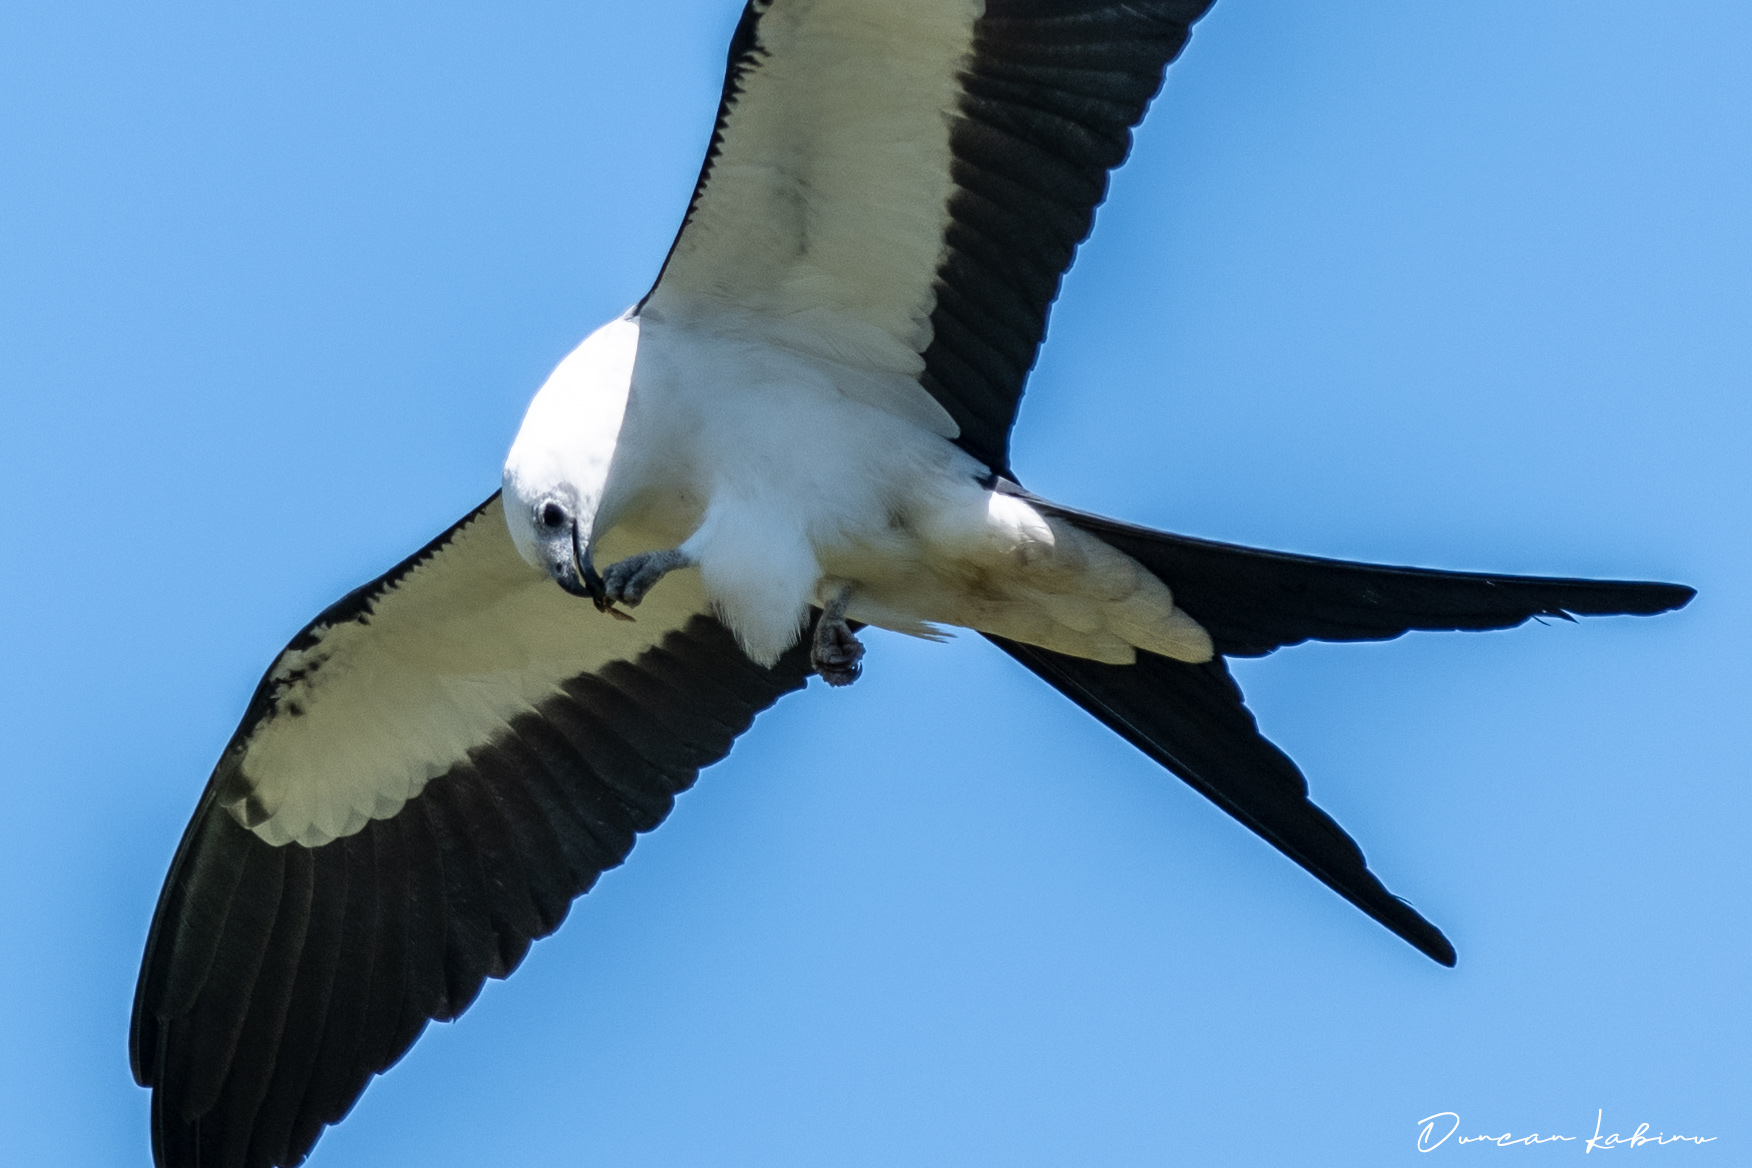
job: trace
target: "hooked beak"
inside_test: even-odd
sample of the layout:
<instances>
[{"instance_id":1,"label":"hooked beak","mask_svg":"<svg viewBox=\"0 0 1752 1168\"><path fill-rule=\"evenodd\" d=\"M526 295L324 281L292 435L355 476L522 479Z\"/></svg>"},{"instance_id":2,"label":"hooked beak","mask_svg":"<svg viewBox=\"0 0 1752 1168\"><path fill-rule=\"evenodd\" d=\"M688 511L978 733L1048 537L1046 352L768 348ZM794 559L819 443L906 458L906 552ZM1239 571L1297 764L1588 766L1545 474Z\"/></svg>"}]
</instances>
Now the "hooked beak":
<instances>
[{"instance_id":1,"label":"hooked beak","mask_svg":"<svg viewBox=\"0 0 1752 1168\"><path fill-rule=\"evenodd\" d=\"M550 565L550 571L557 583L570 594L591 600L597 610L626 621L634 620L630 615L614 607L606 595L603 579L594 567L590 554L583 548L576 524L573 524L571 536L572 557L567 561L559 561Z\"/></svg>"}]
</instances>

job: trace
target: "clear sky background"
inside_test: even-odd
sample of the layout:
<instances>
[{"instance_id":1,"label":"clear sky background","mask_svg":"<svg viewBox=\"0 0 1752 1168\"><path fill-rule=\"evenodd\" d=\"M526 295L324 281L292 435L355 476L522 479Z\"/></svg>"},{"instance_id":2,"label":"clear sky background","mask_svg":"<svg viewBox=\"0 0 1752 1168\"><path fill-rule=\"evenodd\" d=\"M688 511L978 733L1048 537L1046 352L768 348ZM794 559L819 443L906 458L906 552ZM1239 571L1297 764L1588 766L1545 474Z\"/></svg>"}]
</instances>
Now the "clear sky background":
<instances>
[{"instance_id":1,"label":"clear sky background","mask_svg":"<svg viewBox=\"0 0 1752 1168\"><path fill-rule=\"evenodd\" d=\"M1752 747L1752 7L1739 2L1219 0L1159 98L1066 287L1015 435L1015 466L1027 486L1075 505L1195 535L1341 557L1467 569L1682 580L1702 593L1681 615L1294 649L1236 667L1254 710L1389 885L1449 933L1461 958L1448 972L1412 951L976 637L937 647L877 634L858 686L785 699L531 956L458 1024L435 1027L316 1148L318 1168L469 1165L757 1166L1336 1165L1575 1159L1582 1147L1413 1150L1418 1119L1454 1110L1465 1132L1591 1134L1595 1124L1719 1137L1715 1145L1622 1152L1679 1164L1749 1162L1748 758ZM318 608L397 561L489 493L529 395L576 340L646 290L698 171L738 2L138 4L26 1L0 7L0 742L0 1157L16 1165L145 1165L147 1098L128 1078L124 1044L134 976L159 883L204 779L271 656Z\"/></svg>"}]
</instances>

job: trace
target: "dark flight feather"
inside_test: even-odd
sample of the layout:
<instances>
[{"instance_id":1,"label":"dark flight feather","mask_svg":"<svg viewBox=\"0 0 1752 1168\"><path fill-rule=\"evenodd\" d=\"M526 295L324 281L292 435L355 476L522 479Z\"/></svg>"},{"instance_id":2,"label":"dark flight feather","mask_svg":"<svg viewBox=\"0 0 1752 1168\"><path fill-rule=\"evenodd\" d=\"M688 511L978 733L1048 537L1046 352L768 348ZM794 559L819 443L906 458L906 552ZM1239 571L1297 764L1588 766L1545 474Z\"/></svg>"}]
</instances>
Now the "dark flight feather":
<instances>
[{"instance_id":1,"label":"dark flight feather","mask_svg":"<svg viewBox=\"0 0 1752 1168\"><path fill-rule=\"evenodd\" d=\"M917 289L930 314L930 338L919 383L941 404L959 428L957 444L999 474L1009 474L1009 439L1027 377L1045 335L1048 312L1078 246L1092 231L1094 210L1107 194L1109 172L1127 158L1136 126L1211 0L987 0L956 78L956 96L949 111L950 189L943 253L929 288ZM771 56L764 46L763 21L786 15L775 4L750 0L731 39L716 125L680 230L640 311L658 295L710 193L712 176L736 130L734 112Z\"/></svg>"},{"instance_id":2,"label":"dark flight feather","mask_svg":"<svg viewBox=\"0 0 1752 1168\"><path fill-rule=\"evenodd\" d=\"M998 474L1009 474L1009 441L1025 383L1045 333L1050 304L1107 191L1109 172L1126 159L1134 128L1211 0L989 0L974 26L973 48L960 77L961 95L951 122L952 192L945 254L937 272L932 330L921 381L961 428L958 444Z\"/></svg>"},{"instance_id":3,"label":"dark flight feather","mask_svg":"<svg viewBox=\"0 0 1752 1168\"><path fill-rule=\"evenodd\" d=\"M719 622L702 614L636 659L576 680L427 786L394 816L315 848L269 845L236 821L216 799L235 754L222 762L178 851L156 914L137 993L131 1049L136 1079L154 1090L152 1128L158 1163L213 1168L272 1168L300 1163L325 1126L342 1119L371 1078L399 1060L430 1020L452 1020L476 998L486 978L508 976L535 940L557 929L573 899L626 857L636 832L656 827L703 766L718 760L758 713L808 678L808 638L770 670L751 665Z\"/></svg>"}]
</instances>

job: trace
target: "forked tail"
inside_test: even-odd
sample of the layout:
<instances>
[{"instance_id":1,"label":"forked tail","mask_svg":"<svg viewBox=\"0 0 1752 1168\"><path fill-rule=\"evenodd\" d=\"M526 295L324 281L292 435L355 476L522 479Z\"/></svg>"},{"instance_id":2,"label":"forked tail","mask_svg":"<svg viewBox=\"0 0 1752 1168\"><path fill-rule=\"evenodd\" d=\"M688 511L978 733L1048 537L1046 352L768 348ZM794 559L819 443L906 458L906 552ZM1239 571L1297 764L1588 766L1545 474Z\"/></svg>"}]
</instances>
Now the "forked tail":
<instances>
[{"instance_id":1,"label":"forked tail","mask_svg":"<svg viewBox=\"0 0 1752 1168\"><path fill-rule=\"evenodd\" d=\"M1459 573L1343 562L1253 549L1168 534L1067 509L1029 495L1032 505L1069 521L1143 563L1170 587L1176 604L1206 628L1222 656L1258 656L1306 640L1353 641L1390 639L1412 630L1479 630L1508 628L1538 616L1570 619L1578 615L1651 615L1683 607L1695 591L1682 585ZM1107 665L991 636L990 640L1365 912L1435 961L1452 967L1456 952L1440 931L1379 883L1353 840L1308 798L1306 780L1290 758L1262 736L1221 656L1198 666L1139 651L1136 665Z\"/></svg>"}]
</instances>

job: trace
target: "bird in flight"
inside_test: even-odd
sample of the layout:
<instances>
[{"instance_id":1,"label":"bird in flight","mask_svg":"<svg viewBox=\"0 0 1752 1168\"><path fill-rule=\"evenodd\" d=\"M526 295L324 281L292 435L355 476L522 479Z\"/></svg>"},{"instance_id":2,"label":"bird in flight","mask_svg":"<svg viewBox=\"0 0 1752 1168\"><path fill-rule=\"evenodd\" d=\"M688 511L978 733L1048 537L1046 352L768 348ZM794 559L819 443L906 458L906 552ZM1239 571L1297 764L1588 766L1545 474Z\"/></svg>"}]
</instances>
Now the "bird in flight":
<instances>
[{"instance_id":1,"label":"bird in flight","mask_svg":"<svg viewBox=\"0 0 1752 1168\"><path fill-rule=\"evenodd\" d=\"M503 470L502 489L425 547L320 613L273 661L218 762L172 862L151 927L134 1004L130 1051L135 1078L150 1089L153 1154L165 1168L293 1166L434 1020L452 1020L529 951L764 709L817 676L830 688L857 680L867 626L925 638L974 629L1383 925L1444 966L1456 959L1447 938L1370 873L1355 842L1311 801L1297 766L1260 735L1225 662L1305 641L1379 641L1413 630L1502 629L1536 617L1664 613L1693 596L1681 585L1470 574L1341 562L1187 538L1093 515L1029 493L1011 472L1008 436L1060 282L1137 124L1210 0L750 0L732 39L716 128L682 227L649 293L566 356L532 401Z\"/></svg>"}]
</instances>

